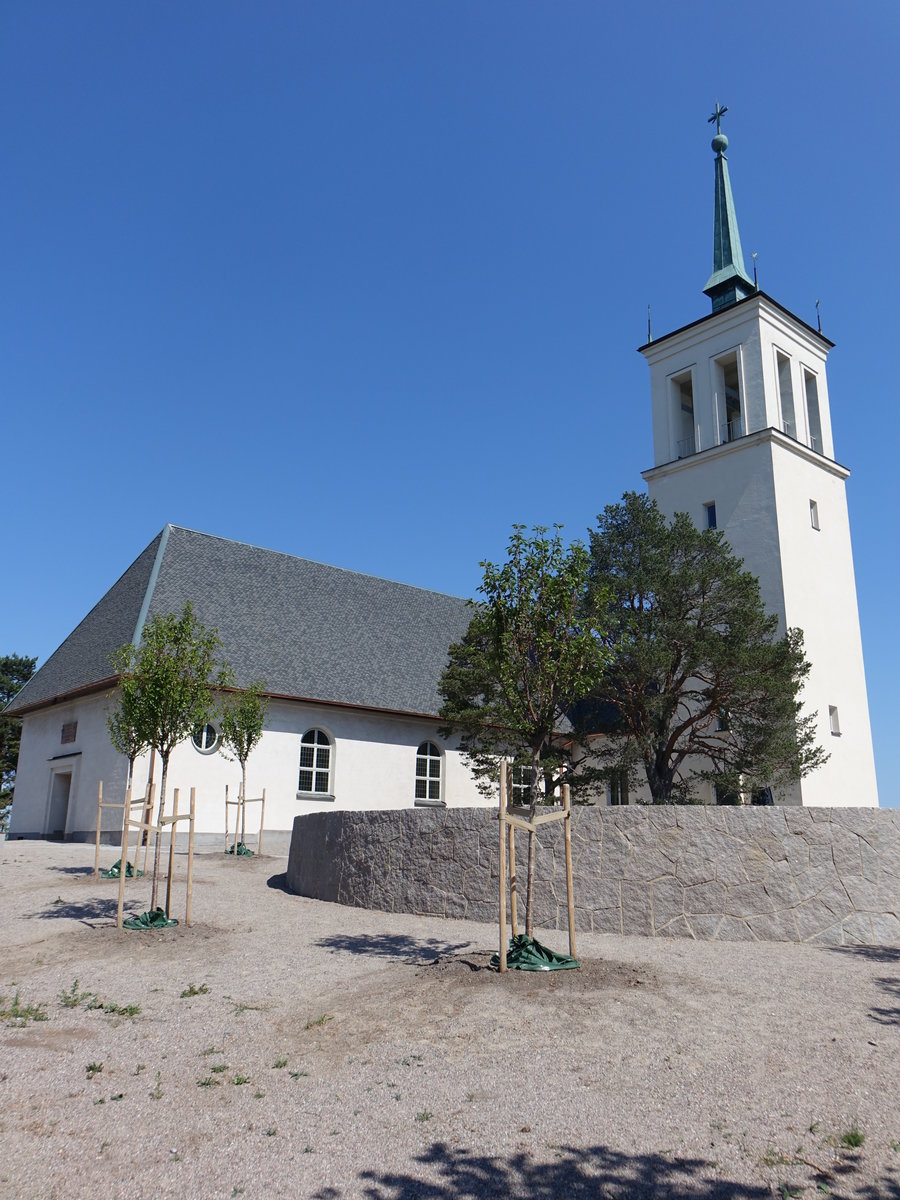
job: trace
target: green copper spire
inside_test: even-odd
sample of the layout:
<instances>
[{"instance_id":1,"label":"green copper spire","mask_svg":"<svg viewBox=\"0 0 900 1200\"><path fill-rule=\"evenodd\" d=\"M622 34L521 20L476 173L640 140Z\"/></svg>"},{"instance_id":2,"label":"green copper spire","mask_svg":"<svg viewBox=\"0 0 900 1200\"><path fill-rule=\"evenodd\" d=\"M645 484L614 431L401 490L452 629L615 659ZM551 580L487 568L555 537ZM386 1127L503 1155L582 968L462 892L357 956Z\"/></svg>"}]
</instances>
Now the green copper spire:
<instances>
[{"instance_id":1,"label":"green copper spire","mask_svg":"<svg viewBox=\"0 0 900 1200\"><path fill-rule=\"evenodd\" d=\"M715 154L715 205L713 271L703 291L711 298L713 313L720 310L751 294L756 290L745 269L725 151L728 147L728 139L721 131L721 118L728 106L720 107L718 101L709 122L715 121L717 130L711 144Z\"/></svg>"}]
</instances>

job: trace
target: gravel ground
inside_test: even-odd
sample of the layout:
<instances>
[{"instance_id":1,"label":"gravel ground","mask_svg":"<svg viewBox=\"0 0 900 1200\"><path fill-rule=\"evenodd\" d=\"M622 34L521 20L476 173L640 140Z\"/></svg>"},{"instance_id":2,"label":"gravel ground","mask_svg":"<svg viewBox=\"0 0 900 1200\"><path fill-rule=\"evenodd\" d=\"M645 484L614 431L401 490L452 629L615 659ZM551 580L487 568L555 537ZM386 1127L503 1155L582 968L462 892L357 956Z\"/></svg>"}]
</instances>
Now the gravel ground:
<instances>
[{"instance_id":1,"label":"gravel ground","mask_svg":"<svg viewBox=\"0 0 900 1200\"><path fill-rule=\"evenodd\" d=\"M900 1200L900 948L832 949L791 944L711 943L579 935L582 971L500 976L486 966L497 937L495 926L350 909L296 897L284 891L285 858L232 859L210 854L196 858L192 925L150 934L115 930L116 883L92 878L93 847L11 841L0 846L0 900L4 919L0 955L0 1010L38 1006L46 1021L7 1016L0 1026L0 1196L20 1198L129 1197L372 1197L381 1200L568 1196L680 1198L857 1197ZM126 887L131 912L147 909L150 885L139 879ZM173 914L183 915L185 858L178 856ZM565 951L558 932L541 939Z\"/></svg>"}]
</instances>

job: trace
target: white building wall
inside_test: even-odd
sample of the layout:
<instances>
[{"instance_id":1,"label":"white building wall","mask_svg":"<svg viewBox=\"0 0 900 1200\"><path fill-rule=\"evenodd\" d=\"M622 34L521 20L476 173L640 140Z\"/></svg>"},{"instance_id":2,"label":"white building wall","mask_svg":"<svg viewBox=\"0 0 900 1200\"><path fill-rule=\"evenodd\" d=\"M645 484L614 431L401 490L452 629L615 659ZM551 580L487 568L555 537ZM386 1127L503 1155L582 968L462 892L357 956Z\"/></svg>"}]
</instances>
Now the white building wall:
<instances>
[{"instance_id":1,"label":"white building wall","mask_svg":"<svg viewBox=\"0 0 900 1200\"><path fill-rule=\"evenodd\" d=\"M644 473L650 495L668 516L683 510L702 528L706 525L706 504L715 503L717 524L748 570L758 577L764 602L779 618L782 631L788 626L802 628L812 669L803 693L804 709L816 715L819 743L830 755L828 765L813 773L781 800L820 805L878 805L845 489L848 471L835 463L825 365L827 347L813 333L761 295L643 349L651 369L655 468ZM737 352L744 437L721 445L716 361L732 351ZM690 370L693 384L698 453L678 459L678 397L674 382ZM791 439L783 434L785 415L778 374L778 353L789 362L795 429ZM815 377L821 442L813 454L805 376ZM841 736L831 734L829 706L838 709ZM811 528L810 500L818 504L820 531Z\"/></svg>"},{"instance_id":2,"label":"white building wall","mask_svg":"<svg viewBox=\"0 0 900 1200\"><path fill-rule=\"evenodd\" d=\"M248 759L248 797L258 796L266 789L265 829L289 832L297 814L335 809L395 809L415 806L416 750L427 739L443 748L442 798L448 807L486 805L457 747L438 737L438 721L276 700L270 704L263 739ZM24 716L20 759L9 836L46 836L52 832L47 824L53 775L61 771L72 774L66 837L92 837L96 827L98 782L103 781L105 801L121 801L126 784L127 764L111 747L106 726L107 698L97 695ZM225 836L225 785L232 800L239 794L241 767L221 750L203 755L188 741L177 746L171 755L167 783L167 813L172 811L174 789L179 788L179 811L187 811L191 786L196 789L196 833ZM326 731L332 742L332 800L298 794L300 736L313 727ZM151 757L146 754L135 763L134 795L144 793ZM121 811L104 809L102 829L109 835L121 830ZM59 745L62 722L78 720L77 741L71 745ZM259 805L247 810L248 834L257 832ZM161 764L156 755L154 774L158 805ZM234 808L228 816L234 828Z\"/></svg>"},{"instance_id":3,"label":"white building wall","mask_svg":"<svg viewBox=\"0 0 900 1200\"><path fill-rule=\"evenodd\" d=\"M817 714L818 742L830 754L829 762L802 782L803 804L821 806L877 806L877 786L872 743L844 479L782 445L772 447L787 625L803 628L806 655L812 666L803 694L806 709ZM832 734L829 717L829 706L838 710L840 734ZM819 529L812 528L810 500L816 503Z\"/></svg>"},{"instance_id":4,"label":"white building wall","mask_svg":"<svg viewBox=\"0 0 900 1200\"><path fill-rule=\"evenodd\" d=\"M106 727L107 700L102 694L61 703L24 717L9 836L52 836L58 831L51 827L51 794L56 776L69 776L68 810L63 833L65 837L83 837L96 830L98 784L103 780L105 800L120 799L125 787L128 763L112 749ZM108 830L121 829L120 813L105 809L103 828ZM77 720L76 740L71 743L61 744L62 725Z\"/></svg>"}]
</instances>

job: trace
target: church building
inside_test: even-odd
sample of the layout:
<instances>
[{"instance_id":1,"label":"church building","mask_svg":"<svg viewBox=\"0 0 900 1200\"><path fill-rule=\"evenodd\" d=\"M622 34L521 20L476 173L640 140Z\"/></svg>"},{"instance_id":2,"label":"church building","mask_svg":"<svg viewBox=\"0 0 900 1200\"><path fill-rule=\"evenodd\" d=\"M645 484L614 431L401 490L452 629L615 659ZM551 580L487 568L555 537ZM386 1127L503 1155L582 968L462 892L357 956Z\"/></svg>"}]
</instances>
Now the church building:
<instances>
[{"instance_id":1,"label":"church building","mask_svg":"<svg viewBox=\"0 0 900 1200\"><path fill-rule=\"evenodd\" d=\"M125 643L138 643L146 621L156 614L179 613L190 600L201 623L217 628L239 687L261 679L271 699L263 739L248 761L248 794L266 792L266 829L288 835L296 815L333 808L372 809L485 805L455 742L440 738L438 682L451 644L465 633L472 611L464 600L167 525L4 710L24 720L9 837L94 837L99 783L108 799L122 799L128 764L111 746L105 723L116 681L109 656ZM714 115L715 197L713 272L704 288L712 313L640 347L650 367L654 463L642 476L664 513L687 512L699 527L717 527L760 582L763 599L784 628L801 627L812 668L803 692L805 711L816 716L819 743L830 753L827 764L775 799L780 804L876 806L877 796L845 489L848 470L835 461L825 364L832 342L756 287L744 265L725 151L719 105ZM237 795L241 769L222 753L219 730L213 722L177 748L170 759L168 790L197 788L197 831L207 841L223 837L225 787ZM141 795L159 765L147 754L135 764L134 792ZM121 828L121 812L107 808L102 825L106 840L115 841ZM606 802L624 802L620 791Z\"/></svg>"}]
</instances>

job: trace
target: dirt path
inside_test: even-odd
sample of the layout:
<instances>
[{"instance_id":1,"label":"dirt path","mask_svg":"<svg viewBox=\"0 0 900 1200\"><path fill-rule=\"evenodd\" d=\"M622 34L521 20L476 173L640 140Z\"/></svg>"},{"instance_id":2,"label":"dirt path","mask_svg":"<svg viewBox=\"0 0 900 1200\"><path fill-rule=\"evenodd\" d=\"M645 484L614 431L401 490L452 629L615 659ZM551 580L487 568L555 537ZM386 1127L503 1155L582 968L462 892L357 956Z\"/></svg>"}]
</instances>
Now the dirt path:
<instances>
[{"instance_id":1,"label":"dirt path","mask_svg":"<svg viewBox=\"0 0 900 1200\"><path fill-rule=\"evenodd\" d=\"M145 935L113 928L117 884L91 878L92 847L14 842L0 845L3 944L0 950L0 1008L37 1006L47 1019L0 1023L0 1196L20 1198L127 1197L378 1197L651 1197L656 1198L857 1197L900 1200L900 949L837 950L794 945L698 943L580 936L581 972L498 975L486 968L497 930L490 926L347 909L291 896L282 889L283 859L238 860L209 855L197 859L193 925ZM150 887L142 880L127 885L130 909L146 909ZM178 884L173 912L183 914L183 885Z\"/></svg>"}]
</instances>

